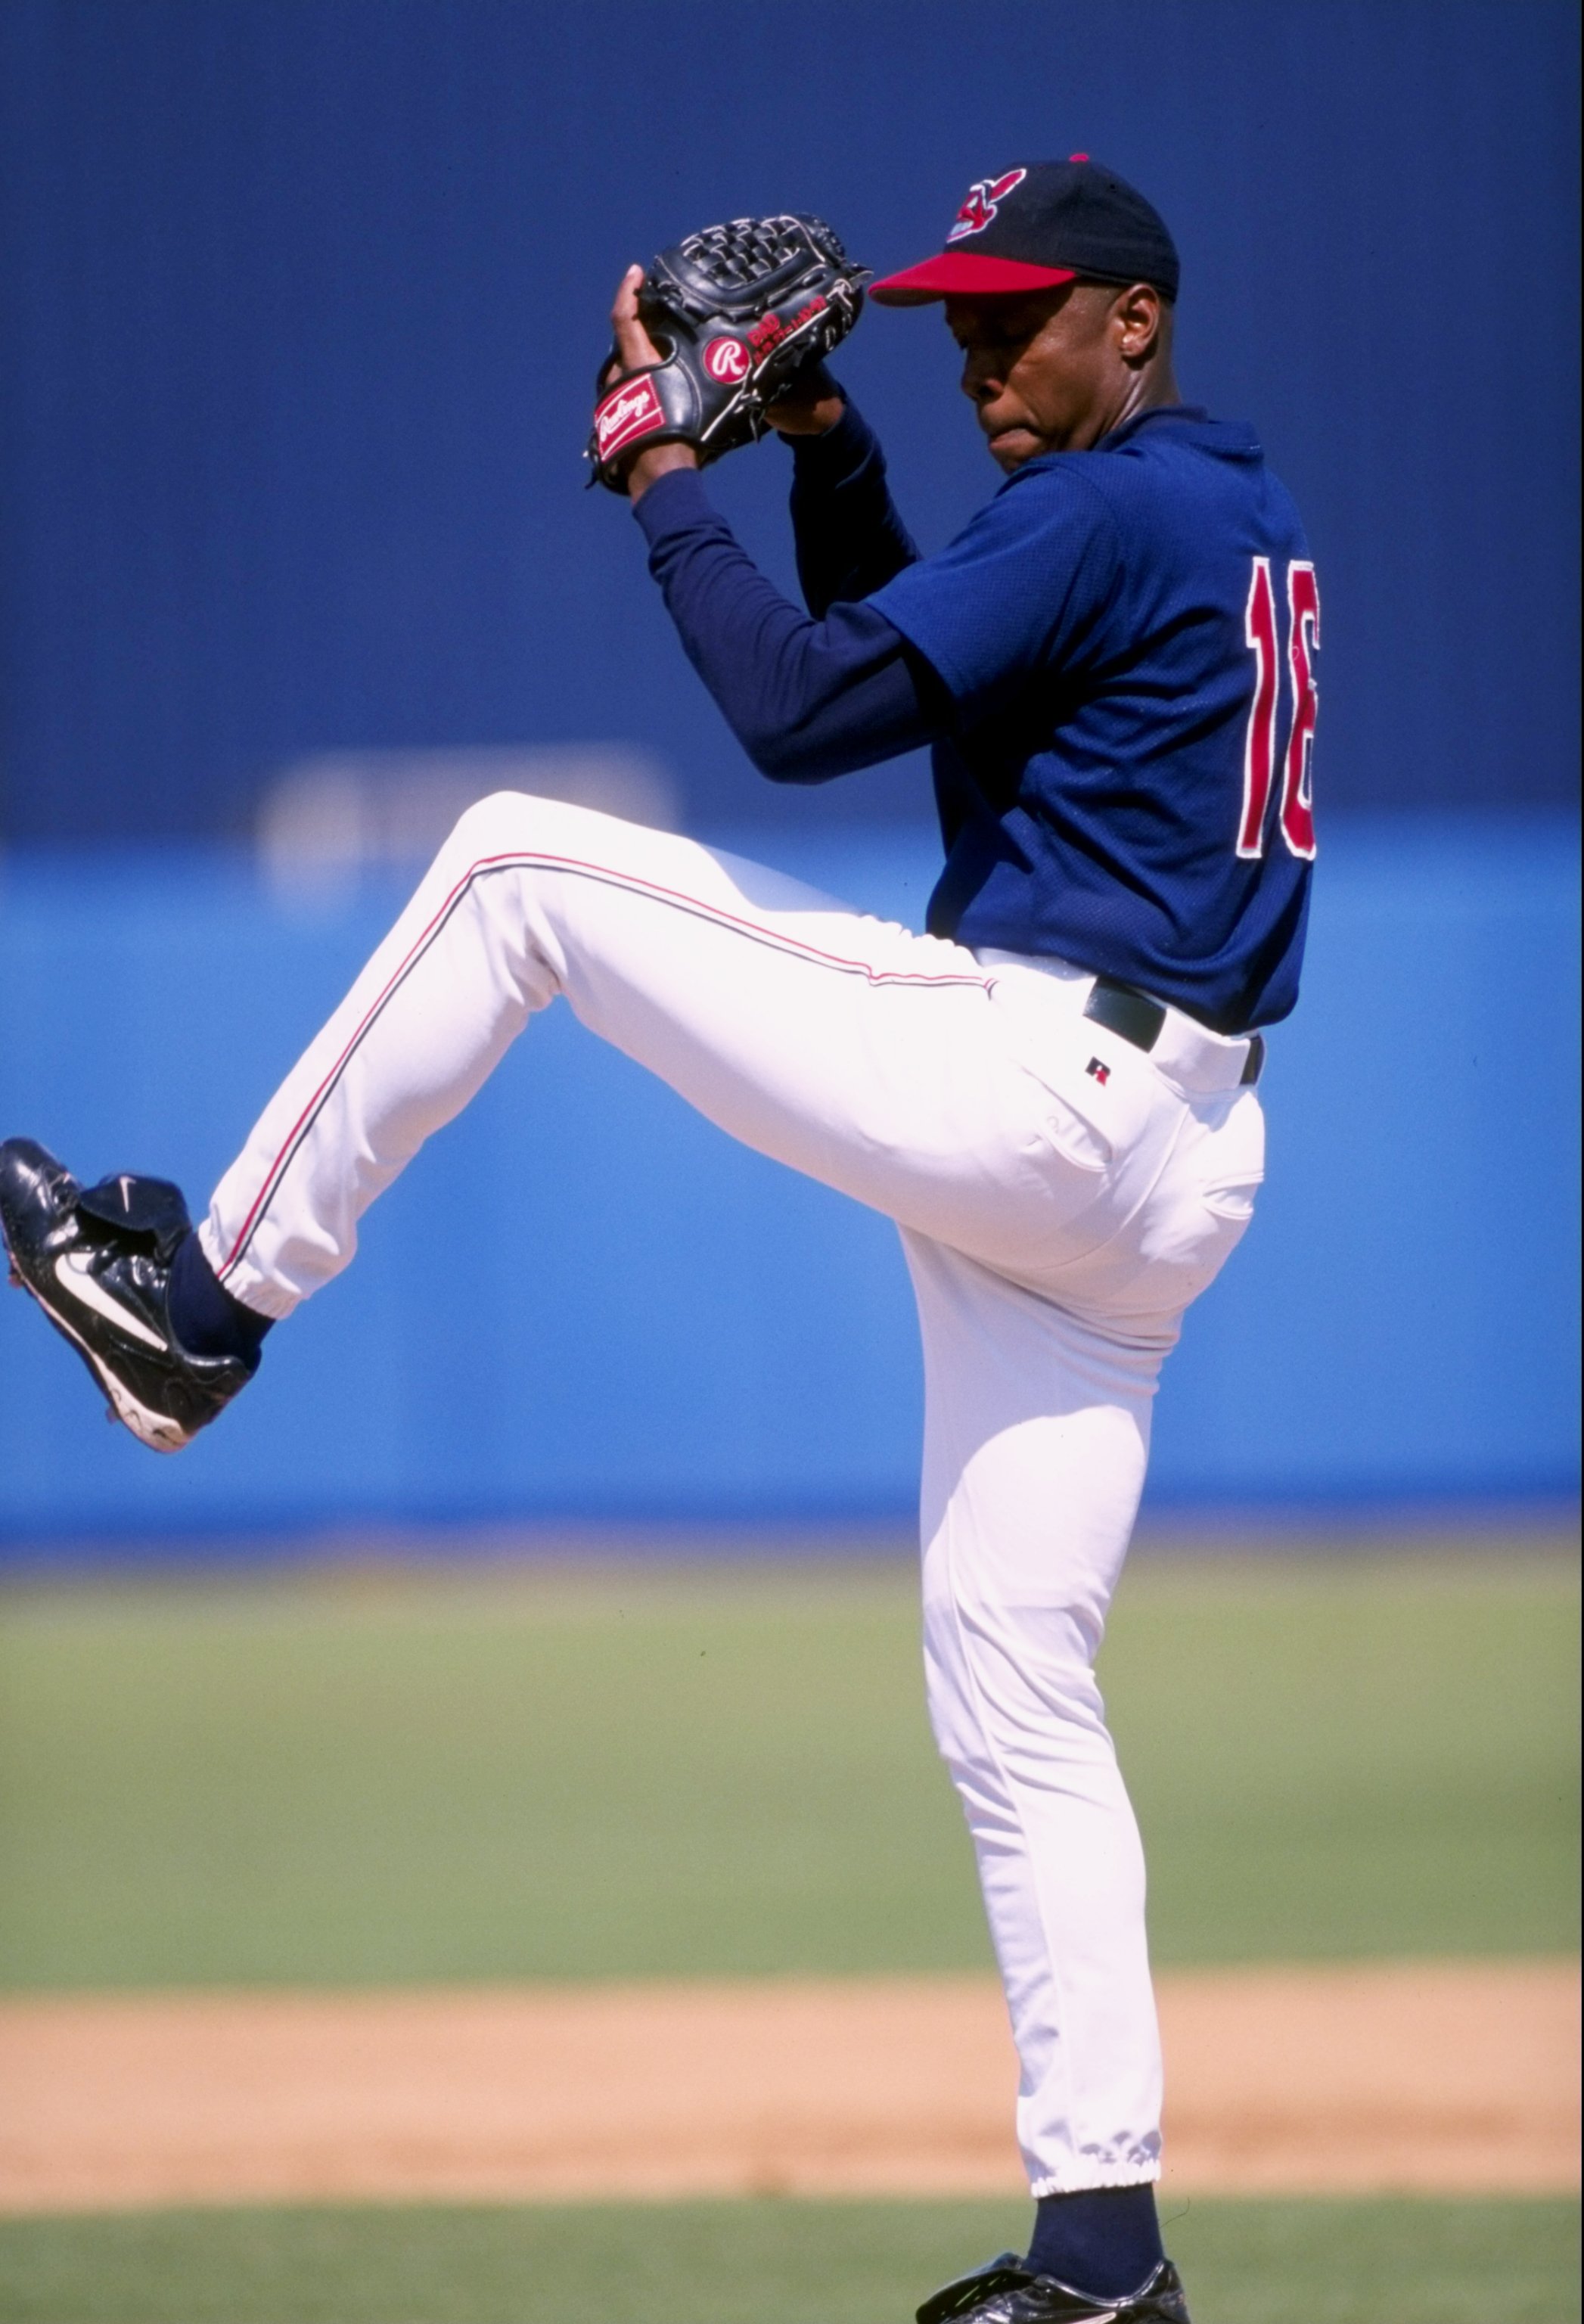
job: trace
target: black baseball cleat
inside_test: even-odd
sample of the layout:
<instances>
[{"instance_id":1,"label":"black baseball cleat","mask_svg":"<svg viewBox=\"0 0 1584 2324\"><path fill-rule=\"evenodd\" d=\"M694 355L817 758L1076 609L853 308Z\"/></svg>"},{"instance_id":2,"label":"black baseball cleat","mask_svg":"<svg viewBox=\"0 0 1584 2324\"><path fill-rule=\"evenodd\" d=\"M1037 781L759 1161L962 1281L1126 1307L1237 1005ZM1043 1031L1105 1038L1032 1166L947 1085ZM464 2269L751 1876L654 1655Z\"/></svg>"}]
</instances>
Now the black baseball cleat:
<instances>
[{"instance_id":1,"label":"black baseball cleat","mask_svg":"<svg viewBox=\"0 0 1584 2324\"><path fill-rule=\"evenodd\" d=\"M1191 2324L1181 2279L1171 2263L1164 2260L1137 2291L1120 2299L1097 2299L1046 2275L1033 2275L1018 2255L1006 2252L982 2268L943 2288L916 2310L917 2324Z\"/></svg>"},{"instance_id":2,"label":"black baseball cleat","mask_svg":"<svg viewBox=\"0 0 1584 2324\"><path fill-rule=\"evenodd\" d=\"M180 1189L163 1180L123 1174L84 1190L46 1150L28 1139L0 1143L0 1226L9 1255L12 1280L32 1294L56 1329L75 1347L110 1400L110 1413L152 1450L179 1452L246 1385L259 1360L190 1354L177 1340L168 1312L171 1259L191 1226Z\"/></svg>"}]
</instances>

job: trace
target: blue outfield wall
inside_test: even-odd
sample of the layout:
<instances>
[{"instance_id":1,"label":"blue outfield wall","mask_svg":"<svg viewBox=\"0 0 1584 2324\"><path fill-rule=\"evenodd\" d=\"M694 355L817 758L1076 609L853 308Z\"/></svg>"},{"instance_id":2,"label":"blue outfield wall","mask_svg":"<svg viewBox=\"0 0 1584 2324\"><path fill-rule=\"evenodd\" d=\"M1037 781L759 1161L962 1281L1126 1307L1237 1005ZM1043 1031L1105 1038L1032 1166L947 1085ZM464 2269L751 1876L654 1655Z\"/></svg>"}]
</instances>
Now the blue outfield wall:
<instances>
[{"instance_id":1,"label":"blue outfield wall","mask_svg":"<svg viewBox=\"0 0 1584 2324\"><path fill-rule=\"evenodd\" d=\"M355 1268L272 1338L260 1380L220 1426L177 1462L155 1459L100 1421L79 1364L18 1296L0 1302L0 1542L261 1532L347 1523L553 1517L782 1519L903 1516L913 1504L921 1388L905 1269L888 1222L734 1145L556 1007L533 1026L471 1110L433 1143L370 1217ZM1299 1014L1275 1037L1266 1080L1270 1176L1256 1224L1222 1279L1191 1314L1158 1404L1152 1497L1171 1505L1570 1494L1578 1484L1578 831L1570 821L1337 820L1324 834L1309 969ZM128 1166L176 1176L199 1198L391 915L390 891L293 908L268 897L241 862L199 854L80 861L16 855L0 863L0 1131L35 1134L86 1176ZM862 906L917 923L936 856L923 835L847 829L818 842L777 835L775 859Z\"/></svg>"}]
</instances>

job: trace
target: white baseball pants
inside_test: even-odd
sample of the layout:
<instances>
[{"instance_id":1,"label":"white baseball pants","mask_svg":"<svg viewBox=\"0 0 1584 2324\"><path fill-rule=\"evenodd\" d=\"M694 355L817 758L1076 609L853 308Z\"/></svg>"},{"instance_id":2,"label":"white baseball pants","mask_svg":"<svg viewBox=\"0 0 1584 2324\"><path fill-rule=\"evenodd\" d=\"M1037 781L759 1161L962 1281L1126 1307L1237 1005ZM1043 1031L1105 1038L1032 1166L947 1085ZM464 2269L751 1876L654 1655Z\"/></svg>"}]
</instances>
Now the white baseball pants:
<instances>
[{"instance_id":1,"label":"white baseball pants","mask_svg":"<svg viewBox=\"0 0 1584 2324\"><path fill-rule=\"evenodd\" d=\"M1021 2060L1018 2136L1036 2195L1145 2181L1158 2175L1161 2068L1145 1938L1143 1858L1092 1669L1143 1485L1155 1379L1188 1302L1211 1280L1246 1226L1264 1158L1261 1110L1239 1081L1248 1044L1218 1038L1174 1010L1149 1056L1082 1016L1091 978L1062 964L984 955L859 915L783 876L684 840L561 804L502 793L465 814L393 930L266 1109L199 1229L207 1257L231 1291L262 1314L282 1318L354 1257L359 1216L429 1136L465 1106L533 1013L563 994L582 1023L653 1071L732 1136L891 1216L900 1226L921 1314L927 1384L922 1498L926 1659L932 1723L966 1810Z\"/></svg>"}]
</instances>

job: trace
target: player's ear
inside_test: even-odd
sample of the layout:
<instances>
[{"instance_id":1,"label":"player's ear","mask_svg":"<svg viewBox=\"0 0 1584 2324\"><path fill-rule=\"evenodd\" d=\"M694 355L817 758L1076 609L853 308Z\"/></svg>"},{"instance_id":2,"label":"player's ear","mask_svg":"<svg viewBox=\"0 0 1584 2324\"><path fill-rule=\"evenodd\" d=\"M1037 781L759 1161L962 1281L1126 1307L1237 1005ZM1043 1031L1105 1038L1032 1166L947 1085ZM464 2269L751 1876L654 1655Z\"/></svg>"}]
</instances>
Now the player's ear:
<instances>
[{"instance_id":1,"label":"player's ear","mask_svg":"<svg viewBox=\"0 0 1584 2324\"><path fill-rule=\"evenodd\" d=\"M1160 292L1151 284L1139 282L1128 286L1118 293L1112 310L1119 353L1131 364L1147 362L1164 342L1165 309Z\"/></svg>"}]
</instances>

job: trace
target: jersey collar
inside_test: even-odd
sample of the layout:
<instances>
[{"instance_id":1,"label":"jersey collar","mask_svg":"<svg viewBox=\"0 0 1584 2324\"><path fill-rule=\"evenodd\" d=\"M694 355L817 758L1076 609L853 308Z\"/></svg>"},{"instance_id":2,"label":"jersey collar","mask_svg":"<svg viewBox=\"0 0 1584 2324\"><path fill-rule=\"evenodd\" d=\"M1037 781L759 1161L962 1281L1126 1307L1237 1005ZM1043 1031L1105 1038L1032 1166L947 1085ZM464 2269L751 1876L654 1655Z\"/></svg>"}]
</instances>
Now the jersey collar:
<instances>
[{"instance_id":1,"label":"jersey collar","mask_svg":"<svg viewBox=\"0 0 1584 2324\"><path fill-rule=\"evenodd\" d=\"M1165 422L1187 422L1196 425L1211 423L1209 408L1183 403L1149 407L1137 413L1098 441L1092 448L1099 451L1110 449L1129 439L1147 425Z\"/></svg>"}]
</instances>

